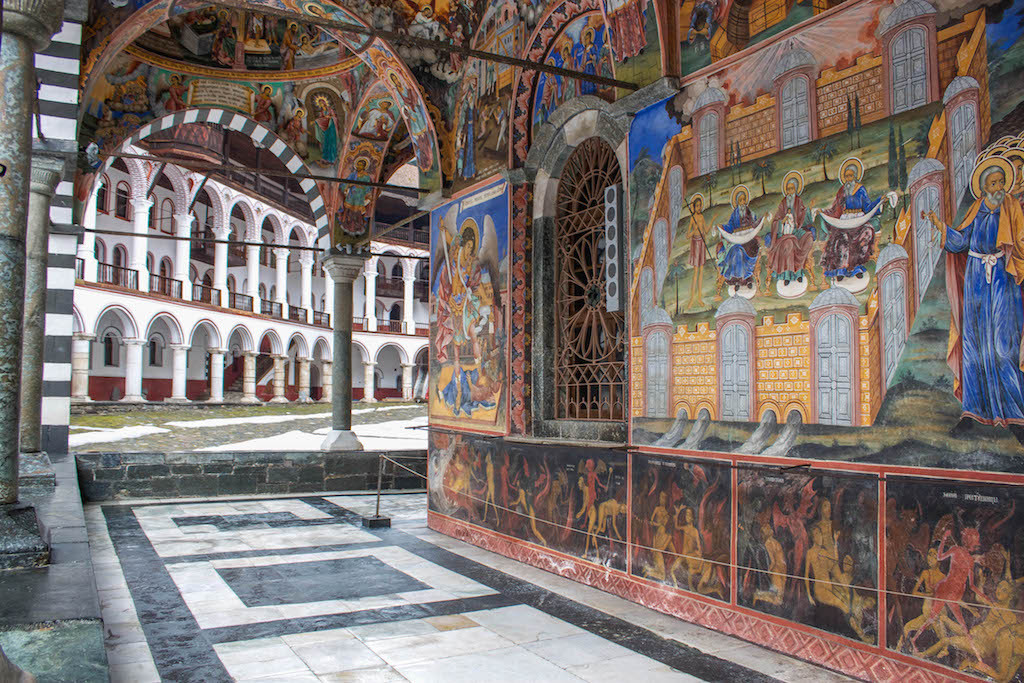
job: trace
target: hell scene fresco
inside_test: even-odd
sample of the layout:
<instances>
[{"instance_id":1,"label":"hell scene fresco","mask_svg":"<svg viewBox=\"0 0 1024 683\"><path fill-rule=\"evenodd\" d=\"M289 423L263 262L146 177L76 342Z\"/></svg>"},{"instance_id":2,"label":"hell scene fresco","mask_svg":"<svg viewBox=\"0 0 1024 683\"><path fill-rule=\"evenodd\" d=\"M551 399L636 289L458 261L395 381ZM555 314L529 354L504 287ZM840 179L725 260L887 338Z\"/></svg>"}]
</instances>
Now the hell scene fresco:
<instances>
[{"instance_id":1,"label":"hell scene fresco","mask_svg":"<svg viewBox=\"0 0 1024 683\"><path fill-rule=\"evenodd\" d=\"M872 644L878 641L878 594L877 483L873 477L838 474L812 475L754 466L738 469L737 572L737 598L740 605Z\"/></svg>"},{"instance_id":2,"label":"hell scene fresco","mask_svg":"<svg viewBox=\"0 0 1024 683\"><path fill-rule=\"evenodd\" d=\"M1020 586L1024 581L1024 541L1018 504L1024 502L1017 487L912 481L895 478L888 481L886 507L886 583L889 593L887 632L889 649L970 673L1003 682L1024 680L1021 666L1024 661L1024 634L1018 614L1024 606Z\"/></svg>"},{"instance_id":3,"label":"hell scene fresco","mask_svg":"<svg viewBox=\"0 0 1024 683\"><path fill-rule=\"evenodd\" d=\"M435 330L430 349L431 392L428 399L431 418L438 423L503 434L507 431L507 333L508 223L509 201L507 184L502 180L434 210L431 221L432 262L430 323Z\"/></svg>"},{"instance_id":4,"label":"hell scene fresco","mask_svg":"<svg viewBox=\"0 0 1024 683\"><path fill-rule=\"evenodd\" d=\"M430 510L462 521L621 571L625 570L626 551L627 471L625 454L620 451L572 447L539 450L494 439L433 430L430 436Z\"/></svg>"},{"instance_id":5,"label":"hell scene fresco","mask_svg":"<svg viewBox=\"0 0 1024 683\"><path fill-rule=\"evenodd\" d=\"M636 456L633 462L632 535L632 575L725 601L730 601L732 507L731 502L732 479L730 465L704 461L687 461Z\"/></svg>"},{"instance_id":6,"label":"hell scene fresco","mask_svg":"<svg viewBox=\"0 0 1024 683\"><path fill-rule=\"evenodd\" d=\"M1016 361L1021 332L1012 325L993 336L997 318L1024 319L1011 285L1005 296L986 291L991 282L1019 281L1015 237L1021 184L1019 93L1006 87L1008 63L1017 64L1022 28L1020 10L1006 3L955 7L919 0L850 2L834 9L818 3L780 3L775 17L783 28L791 18L830 10L807 27L754 47L687 83L678 94L637 114L629 135L633 375L644 379L642 395L634 395L632 411L635 437L672 447L682 420L713 423L705 433L705 445L731 450L745 441L749 447L816 457L814 443L831 443L833 457L877 459L881 453L915 462L948 462L941 449L977 453L976 437L984 437L987 453L968 461L992 465L990 454L1020 447L1024 378ZM722 424L761 423L769 431L786 422L781 448L770 450L771 440ZM846 432L801 429L800 425L875 426L875 429L853 439ZM730 34L726 18L703 25L713 35ZM973 254L1015 254L990 266ZM702 28L691 30L692 50L705 38ZM906 427L925 425L909 439Z\"/></svg>"}]
</instances>

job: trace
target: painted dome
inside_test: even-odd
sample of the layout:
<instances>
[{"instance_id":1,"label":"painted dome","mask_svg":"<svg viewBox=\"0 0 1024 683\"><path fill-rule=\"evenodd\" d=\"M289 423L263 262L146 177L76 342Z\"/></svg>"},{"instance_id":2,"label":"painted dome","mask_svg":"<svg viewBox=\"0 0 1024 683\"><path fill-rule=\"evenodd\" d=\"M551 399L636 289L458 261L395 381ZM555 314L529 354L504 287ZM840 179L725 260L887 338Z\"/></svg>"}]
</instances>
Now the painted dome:
<instances>
[{"instance_id":1,"label":"painted dome","mask_svg":"<svg viewBox=\"0 0 1024 683\"><path fill-rule=\"evenodd\" d=\"M725 301L717 310L715 314L715 319L729 315L741 314L743 315L754 316L756 312L752 304L745 297L734 295Z\"/></svg>"},{"instance_id":2,"label":"painted dome","mask_svg":"<svg viewBox=\"0 0 1024 683\"><path fill-rule=\"evenodd\" d=\"M833 286L819 294L813 301L809 307L809 310L815 310L821 308L835 306L846 306L859 307L859 303L854 295L846 289L839 287Z\"/></svg>"},{"instance_id":3,"label":"painted dome","mask_svg":"<svg viewBox=\"0 0 1024 683\"><path fill-rule=\"evenodd\" d=\"M934 6L925 0L905 0L904 2L895 7L891 13L881 22L875 34L880 37L884 35L897 26L912 19L936 14L937 10Z\"/></svg>"},{"instance_id":4,"label":"painted dome","mask_svg":"<svg viewBox=\"0 0 1024 683\"><path fill-rule=\"evenodd\" d=\"M713 87L707 87L697 99L694 108L694 112L709 105L719 103L724 103L728 101L728 97L721 89Z\"/></svg>"},{"instance_id":5,"label":"painted dome","mask_svg":"<svg viewBox=\"0 0 1024 683\"><path fill-rule=\"evenodd\" d=\"M944 165L936 159L932 158L925 158L913 166L908 175L908 186L913 186L915 182L926 176L936 172L946 171Z\"/></svg>"},{"instance_id":6,"label":"painted dome","mask_svg":"<svg viewBox=\"0 0 1024 683\"><path fill-rule=\"evenodd\" d=\"M904 248L895 244L889 244L880 251L876 264L876 272L881 271L883 267L890 263L901 259L908 260L908 254Z\"/></svg>"}]
</instances>

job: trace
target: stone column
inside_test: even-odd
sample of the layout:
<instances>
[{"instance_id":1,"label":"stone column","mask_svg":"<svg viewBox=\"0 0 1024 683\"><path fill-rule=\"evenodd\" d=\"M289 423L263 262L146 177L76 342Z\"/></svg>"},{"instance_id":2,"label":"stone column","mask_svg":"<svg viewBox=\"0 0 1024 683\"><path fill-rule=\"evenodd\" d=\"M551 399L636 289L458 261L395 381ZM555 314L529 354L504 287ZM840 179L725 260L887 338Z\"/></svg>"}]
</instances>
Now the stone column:
<instances>
[{"instance_id":1,"label":"stone column","mask_svg":"<svg viewBox=\"0 0 1024 683\"><path fill-rule=\"evenodd\" d=\"M0 182L0 337L0 431L7 436L0 440L0 505L17 502L18 496L19 454L18 433L22 363L23 305L25 293L24 269L26 249L26 232L29 197L31 146L31 119L36 88L33 52L44 50L62 23L63 0L1 0L4 14L0 50L0 161L5 167L5 176ZM48 555L37 534L22 534L19 538L5 537L1 553L33 553L45 562Z\"/></svg>"},{"instance_id":2,"label":"stone column","mask_svg":"<svg viewBox=\"0 0 1024 683\"><path fill-rule=\"evenodd\" d=\"M287 403L288 401L285 395L286 377L285 364L288 359L287 355L274 355L274 370L273 387L274 395L270 402L273 403Z\"/></svg>"},{"instance_id":3,"label":"stone column","mask_svg":"<svg viewBox=\"0 0 1024 683\"><path fill-rule=\"evenodd\" d=\"M276 291L277 297L276 301L281 305L281 314L282 318L288 319L288 306L286 294L287 290L287 280L289 249L279 247L274 250L276 261Z\"/></svg>"},{"instance_id":4,"label":"stone column","mask_svg":"<svg viewBox=\"0 0 1024 683\"><path fill-rule=\"evenodd\" d=\"M376 311L375 307L376 301L376 280L377 272L376 270L377 258L367 259L364 271L365 292L364 303L366 323L364 329L368 331L377 331L377 326Z\"/></svg>"},{"instance_id":5,"label":"stone column","mask_svg":"<svg viewBox=\"0 0 1024 683\"><path fill-rule=\"evenodd\" d=\"M192 229L195 218L190 214L179 214L174 216L176 237L180 238L175 242L175 254L173 270L173 278L182 283L182 299L186 301L192 301L192 284L189 276L191 256L191 242L185 240L191 237Z\"/></svg>"},{"instance_id":6,"label":"stone column","mask_svg":"<svg viewBox=\"0 0 1024 683\"><path fill-rule=\"evenodd\" d=\"M133 232L130 262L130 268L138 272L138 290L144 292L149 292L149 273L147 265L149 218L150 209L153 205L153 201L146 198L133 198L131 201L133 209Z\"/></svg>"},{"instance_id":7,"label":"stone column","mask_svg":"<svg viewBox=\"0 0 1024 683\"><path fill-rule=\"evenodd\" d=\"M404 293L403 304L403 319L404 333L410 335L415 334L416 330L414 315L414 290L415 276L411 274L408 269L403 272Z\"/></svg>"},{"instance_id":8,"label":"stone column","mask_svg":"<svg viewBox=\"0 0 1024 683\"><path fill-rule=\"evenodd\" d=\"M123 402L146 402L142 393L142 348L147 341L140 339L129 339L124 341L126 349L125 395L122 399Z\"/></svg>"},{"instance_id":9,"label":"stone column","mask_svg":"<svg viewBox=\"0 0 1024 683\"><path fill-rule=\"evenodd\" d=\"M375 393L375 376L376 362L370 361L364 361L364 396L361 402L368 403L376 402Z\"/></svg>"},{"instance_id":10,"label":"stone column","mask_svg":"<svg viewBox=\"0 0 1024 683\"><path fill-rule=\"evenodd\" d=\"M95 256L95 241L96 235L93 231L96 227L97 208L96 204L98 191L102 183L98 180L86 203L82 218L83 228L82 241L77 248L77 258L83 261L83 270L82 279L88 282L97 282L97 260Z\"/></svg>"},{"instance_id":11,"label":"stone column","mask_svg":"<svg viewBox=\"0 0 1024 683\"><path fill-rule=\"evenodd\" d=\"M246 295L252 298L253 311L257 313L261 312L261 300L259 295L260 273L260 247L257 245L246 245L246 268L247 288Z\"/></svg>"},{"instance_id":12,"label":"stone column","mask_svg":"<svg viewBox=\"0 0 1024 683\"><path fill-rule=\"evenodd\" d=\"M306 310L307 322L312 322L312 270L314 259L313 253L309 251L302 251L299 256L301 281L300 307Z\"/></svg>"},{"instance_id":13,"label":"stone column","mask_svg":"<svg viewBox=\"0 0 1024 683\"><path fill-rule=\"evenodd\" d=\"M26 235L25 281L22 355L20 451L27 454L41 453L42 382L48 246L50 227L50 202L64 169L64 160L37 156L32 159L30 191Z\"/></svg>"},{"instance_id":14,"label":"stone column","mask_svg":"<svg viewBox=\"0 0 1024 683\"><path fill-rule=\"evenodd\" d=\"M214 265L213 288L220 292L220 306L224 307L228 306L227 272L228 266L228 245L226 242L230 235L230 224L225 226L220 226L214 229L214 235L216 240L214 252Z\"/></svg>"},{"instance_id":15,"label":"stone column","mask_svg":"<svg viewBox=\"0 0 1024 683\"><path fill-rule=\"evenodd\" d=\"M321 366L322 395L319 402L324 403L328 403L332 402L332 363L329 361L322 361Z\"/></svg>"},{"instance_id":16,"label":"stone column","mask_svg":"<svg viewBox=\"0 0 1024 683\"><path fill-rule=\"evenodd\" d=\"M347 451L364 449L351 429L352 384L351 379L353 291L353 283L366 263L367 253L351 249L346 253L331 250L323 257L324 268L334 283L332 318L334 340L332 355L331 376L332 429L327 436L321 448L325 451ZM325 377L325 393L327 385Z\"/></svg>"},{"instance_id":17,"label":"stone column","mask_svg":"<svg viewBox=\"0 0 1024 683\"><path fill-rule=\"evenodd\" d=\"M188 345L174 344L169 346L172 351L172 395L165 401L171 403L188 403L187 392L187 355L190 348Z\"/></svg>"},{"instance_id":18,"label":"stone column","mask_svg":"<svg viewBox=\"0 0 1024 683\"><path fill-rule=\"evenodd\" d=\"M296 361L298 365L298 397L297 402L302 403L308 403L312 402L310 395L310 366L312 359L308 358L297 358Z\"/></svg>"},{"instance_id":19,"label":"stone column","mask_svg":"<svg viewBox=\"0 0 1024 683\"><path fill-rule=\"evenodd\" d=\"M224 401L224 357L227 350L218 348L212 348L208 350L210 357L209 365L210 395L209 403L219 403Z\"/></svg>"},{"instance_id":20,"label":"stone column","mask_svg":"<svg viewBox=\"0 0 1024 683\"><path fill-rule=\"evenodd\" d=\"M327 273L325 268L324 288L325 292L325 299L324 312L330 314L330 322L332 326L335 324L333 319L334 303L334 282L329 273Z\"/></svg>"},{"instance_id":21,"label":"stone column","mask_svg":"<svg viewBox=\"0 0 1024 683\"><path fill-rule=\"evenodd\" d=\"M260 403L256 395L256 360L259 353L247 351L243 353L243 383L242 381L243 394L242 403Z\"/></svg>"},{"instance_id":22,"label":"stone column","mask_svg":"<svg viewBox=\"0 0 1024 683\"><path fill-rule=\"evenodd\" d=\"M403 400L410 401L413 399L413 371L416 367L415 364L410 364L402 363L402 396Z\"/></svg>"},{"instance_id":23,"label":"stone column","mask_svg":"<svg viewBox=\"0 0 1024 683\"><path fill-rule=\"evenodd\" d=\"M91 344L96 336L74 333L72 341L72 400L77 401L90 401L88 390Z\"/></svg>"}]
</instances>

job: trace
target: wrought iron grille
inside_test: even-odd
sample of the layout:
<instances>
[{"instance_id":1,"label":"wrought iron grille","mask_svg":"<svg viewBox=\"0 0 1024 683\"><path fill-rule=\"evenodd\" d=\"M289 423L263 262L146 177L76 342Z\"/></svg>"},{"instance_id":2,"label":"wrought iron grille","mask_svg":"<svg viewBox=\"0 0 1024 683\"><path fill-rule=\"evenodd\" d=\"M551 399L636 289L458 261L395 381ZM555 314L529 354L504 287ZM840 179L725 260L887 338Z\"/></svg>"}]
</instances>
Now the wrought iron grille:
<instances>
[{"instance_id":1,"label":"wrought iron grille","mask_svg":"<svg viewBox=\"0 0 1024 683\"><path fill-rule=\"evenodd\" d=\"M604 189L621 181L620 170L613 150L599 138L590 138L577 147L567 162L560 178L555 226L555 417L561 419L598 420L624 420L626 407L625 380L625 323L623 314L606 310L605 283Z\"/></svg>"}]
</instances>

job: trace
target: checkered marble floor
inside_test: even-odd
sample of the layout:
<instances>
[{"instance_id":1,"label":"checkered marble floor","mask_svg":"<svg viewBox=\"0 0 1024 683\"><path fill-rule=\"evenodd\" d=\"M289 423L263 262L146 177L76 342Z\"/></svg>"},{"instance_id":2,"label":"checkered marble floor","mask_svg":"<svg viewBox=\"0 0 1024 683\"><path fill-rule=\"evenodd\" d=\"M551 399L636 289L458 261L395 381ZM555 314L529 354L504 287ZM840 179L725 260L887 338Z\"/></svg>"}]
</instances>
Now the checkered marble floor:
<instances>
[{"instance_id":1,"label":"checkered marble floor","mask_svg":"<svg viewBox=\"0 0 1024 683\"><path fill-rule=\"evenodd\" d=\"M821 669L679 621L605 594L431 532L427 527L424 494L384 496L380 512L392 518L393 528L368 530L360 526L361 516L374 513L376 497L360 495L197 501L141 501L86 507L112 681L445 681L618 681L639 675L645 681L743 680L840 680Z\"/></svg>"}]
</instances>

